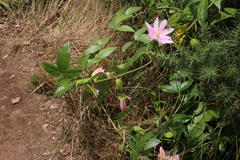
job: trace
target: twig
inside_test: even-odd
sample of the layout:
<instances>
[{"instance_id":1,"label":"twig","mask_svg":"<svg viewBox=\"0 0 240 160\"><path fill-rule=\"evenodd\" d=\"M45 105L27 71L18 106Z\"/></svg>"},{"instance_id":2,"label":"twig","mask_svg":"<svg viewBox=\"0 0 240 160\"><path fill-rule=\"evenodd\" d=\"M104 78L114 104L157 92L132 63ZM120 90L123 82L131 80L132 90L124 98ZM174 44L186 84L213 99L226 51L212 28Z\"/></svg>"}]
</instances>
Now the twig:
<instances>
[{"instance_id":1,"label":"twig","mask_svg":"<svg viewBox=\"0 0 240 160\"><path fill-rule=\"evenodd\" d=\"M47 83L45 82L42 83L31 92L32 95L34 93L45 84Z\"/></svg>"}]
</instances>

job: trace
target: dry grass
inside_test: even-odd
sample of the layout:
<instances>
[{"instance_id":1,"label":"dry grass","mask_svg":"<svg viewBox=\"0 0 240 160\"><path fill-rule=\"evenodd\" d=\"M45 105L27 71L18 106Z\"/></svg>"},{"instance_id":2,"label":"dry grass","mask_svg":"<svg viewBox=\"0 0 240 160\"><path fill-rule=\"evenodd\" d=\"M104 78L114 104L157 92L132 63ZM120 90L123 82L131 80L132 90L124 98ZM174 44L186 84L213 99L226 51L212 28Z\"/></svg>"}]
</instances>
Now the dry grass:
<instances>
[{"instance_id":1,"label":"dry grass","mask_svg":"<svg viewBox=\"0 0 240 160\"><path fill-rule=\"evenodd\" d=\"M70 41L72 46L73 56L72 54L73 59L77 59L90 44L90 40L97 38L101 38L105 36L112 36L113 42L112 40L111 45L117 44L120 40L119 36L114 33L107 28L107 25L113 14L114 7L112 3L101 0L34 0L30 1L22 0L9 1L8 2L12 8L10 12L6 12L11 21L8 25L16 29L10 34L17 35L17 41L15 42L19 44L19 49L23 52L30 52L39 62L46 61L54 61L58 50L65 42ZM82 104L81 101L81 89L78 90L70 93L64 97L68 103L68 107L64 117L65 121L61 124L62 132L62 138L59 143L60 145L69 144L69 155L64 158L71 157L72 159L87 160L95 160L122 159L123 154L115 147L110 146L114 143L119 143L118 148L120 146L122 139L118 139L119 135L113 128L110 117L94 103L91 96L88 103ZM32 84L34 84L38 87L45 82L36 81L32 76Z\"/></svg>"},{"instance_id":2,"label":"dry grass","mask_svg":"<svg viewBox=\"0 0 240 160\"><path fill-rule=\"evenodd\" d=\"M55 55L57 50L61 45L67 41L71 42L73 50L73 57L78 57L89 45L89 40L96 38L100 38L104 36L111 35L110 31L107 28L107 24L112 16L112 9L106 6L105 2L101 0L67 0L44 0L46 1L38 0L34 0L29 4L24 0L19 0L12 3L13 8L10 13L12 21L18 30L19 40L22 42L27 41L31 41L31 46L36 47L35 50L39 50L39 43L45 47L44 51L47 55L51 54ZM36 42L38 46L35 46Z\"/></svg>"}]
</instances>

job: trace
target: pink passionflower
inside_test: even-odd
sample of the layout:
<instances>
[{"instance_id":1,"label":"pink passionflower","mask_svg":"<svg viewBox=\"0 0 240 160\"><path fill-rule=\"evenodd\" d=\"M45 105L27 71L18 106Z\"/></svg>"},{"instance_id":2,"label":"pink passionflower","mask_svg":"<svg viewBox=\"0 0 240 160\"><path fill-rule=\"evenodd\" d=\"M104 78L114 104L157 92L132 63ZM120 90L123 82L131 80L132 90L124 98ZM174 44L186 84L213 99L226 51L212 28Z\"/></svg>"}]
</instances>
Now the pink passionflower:
<instances>
[{"instance_id":1,"label":"pink passionflower","mask_svg":"<svg viewBox=\"0 0 240 160\"><path fill-rule=\"evenodd\" d=\"M159 160L180 160L180 156L179 155L175 155L175 156L168 154L170 155L166 155L164 149L161 147L160 146L158 157Z\"/></svg>"},{"instance_id":2,"label":"pink passionflower","mask_svg":"<svg viewBox=\"0 0 240 160\"><path fill-rule=\"evenodd\" d=\"M120 108L122 112L126 110L127 108L126 101L126 97L121 96L120 98L119 96L119 102Z\"/></svg>"},{"instance_id":3,"label":"pink passionflower","mask_svg":"<svg viewBox=\"0 0 240 160\"><path fill-rule=\"evenodd\" d=\"M149 25L146 21L145 23L147 27L148 31L148 34L150 38L157 41L162 44L173 43L173 42L170 36L167 35L171 33L172 31L173 33L174 28L170 28L166 29L165 28L167 24L167 20L162 20L159 26L159 21L158 17L157 17L154 22L153 28L150 24Z\"/></svg>"},{"instance_id":4,"label":"pink passionflower","mask_svg":"<svg viewBox=\"0 0 240 160\"><path fill-rule=\"evenodd\" d=\"M93 76L99 73L104 73L105 71L106 70L102 68L104 67L99 67L101 68L97 68L97 69L93 71L92 76Z\"/></svg>"},{"instance_id":5,"label":"pink passionflower","mask_svg":"<svg viewBox=\"0 0 240 160\"><path fill-rule=\"evenodd\" d=\"M118 145L115 143L111 145L111 147L116 148L117 148Z\"/></svg>"},{"instance_id":6,"label":"pink passionflower","mask_svg":"<svg viewBox=\"0 0 240 160\"><path fill-rule=\"evenodd\" d=\"M93 71L92 76L91 74L92 77L99 73L103 73L107 75L109 78L110 74L109 72L105 72L105 69L102 67L100 67L98 68L97 69Z\"/></svg>"}]
</instances>

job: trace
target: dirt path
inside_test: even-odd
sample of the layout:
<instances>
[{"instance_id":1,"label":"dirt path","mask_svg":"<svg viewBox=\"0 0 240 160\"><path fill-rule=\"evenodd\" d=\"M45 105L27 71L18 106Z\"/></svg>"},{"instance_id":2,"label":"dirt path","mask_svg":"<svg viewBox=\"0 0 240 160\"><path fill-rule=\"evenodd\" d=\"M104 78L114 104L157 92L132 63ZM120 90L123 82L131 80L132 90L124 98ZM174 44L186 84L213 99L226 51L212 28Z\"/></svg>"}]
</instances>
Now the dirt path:
<instances>
[{"instance_id":1,"label":"dirt path","mask_svg":"<svg viewBox=\"0 0 240 160\"><path fill-rule=\"evenodd\" d=\"M48 149L49 137L48 133L43 129L47 127L47 124L43 124L42 118L44 120L45 112L40 109L47 100L44 96L32 94L28 91L26 85L29 80L30 75L36 67L36 62L34 60L32 55L27 52L16 51L12 48L19 46L14 46L14 43L17 36L13 31L3 24L0 24L0 160L49 160L50 156Z\"/></svg>"}]
</instances>

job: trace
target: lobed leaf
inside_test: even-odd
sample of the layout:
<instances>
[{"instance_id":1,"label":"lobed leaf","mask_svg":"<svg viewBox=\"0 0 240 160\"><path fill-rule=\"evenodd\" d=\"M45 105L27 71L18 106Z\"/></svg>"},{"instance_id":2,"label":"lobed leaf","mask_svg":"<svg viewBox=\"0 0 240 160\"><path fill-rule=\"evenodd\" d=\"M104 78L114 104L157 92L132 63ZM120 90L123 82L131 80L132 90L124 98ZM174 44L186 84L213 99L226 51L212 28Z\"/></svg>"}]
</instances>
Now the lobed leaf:
<instances>
[{"instance_id":1,"label":"lobed leaf","mask_svg":"<svg viewBox=\"0 0 240 160\"><path fill-rule=\"evenodd\" d=\"M46 62L43 62L42 64L45 71L49 74L53 76L57 76L61 75L61 73L58 68L54 65Z\"/></svg>"},{"instance_id":2,"label":"lobed leaf","mask_svg":"<svg viewBox=\"0 0 240 160\"><path fill-rule=\"evenodd\" d=\"M64 48L61 48L57 55L57 66L59 69L65 71L63 70L67 70L70 64L71 50L70 43L68 42L62 47Z\"/></svg>"}]
</instances>

